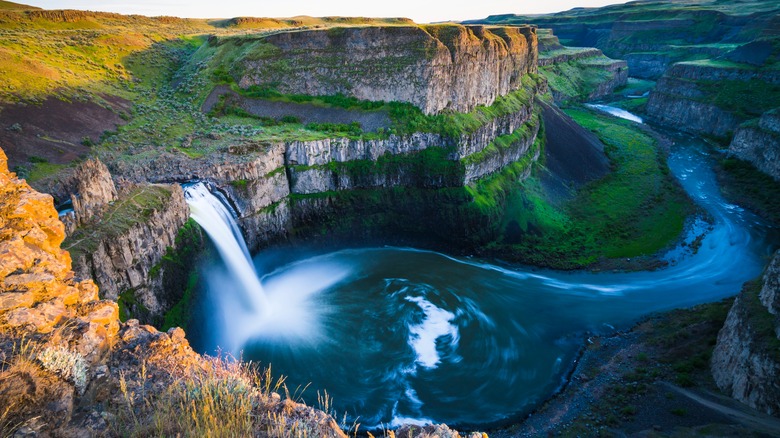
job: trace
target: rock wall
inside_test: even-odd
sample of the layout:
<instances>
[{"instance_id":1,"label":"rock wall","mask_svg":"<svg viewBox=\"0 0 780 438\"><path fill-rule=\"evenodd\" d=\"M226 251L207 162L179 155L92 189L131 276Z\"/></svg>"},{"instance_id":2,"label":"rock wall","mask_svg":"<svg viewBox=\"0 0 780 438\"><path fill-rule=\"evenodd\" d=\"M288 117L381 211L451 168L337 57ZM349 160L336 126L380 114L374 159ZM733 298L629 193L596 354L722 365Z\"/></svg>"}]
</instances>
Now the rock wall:
<instances>
[{"instance_id":1,"label":"rock wall","mask_svg":"<svg viewBox=\"0 0 780 438\"><path fill-rule=\"evenodd\" d=\"M780 319L778 319L778 298L780 294L780 252L776 252L774 257L761 282L746 285L742 292L737 298L718 337L711 361L711 370L716 383L721 390L738 400L747 404L754 408L772 415L780 415Z\"/></svg>"},{"instance_id":2,"label":"rock wall","mask_svg":"<svg viewBox=\"0 0 780 438\"><path fill-rule=\"evenodd\" d=\"M479 26L432 25L416 26L342 28L280 33L252 41L242 37L215 40L221 47L217 50L230 51L242 50L244 54L238 70L234 67L240 87L261 86L274 86L282 93L316 95L342 94L364 100L410 102L429 114L446 110L469 112L479 105L491 105L497 97L519 88L523 74L536 71L537 57L536 29L529 26L499 28ZM255 45L250 49L244 48L249 44Z\"/></svg>"},{"instance_id":3,"label":"rock wall","mask_svg":"<svg viewBox=\"0 0 780 438\"><path fill-rule=\"evenodd\" d=\"M76 282L71 268L71 259L69 253L59 248L65 237L63 224L59 221L51 196L34 191L27 183L8 171L6 155L0 148L0 331L5 328L30 331L36 333L50 333L60 324L67 321L73 325L76 335L73 341L75 350L91 364L103 359L111 347L111 339L118 331L117 306L115 302L98 300L98 287L90 280Z\"/></svg>"},{"instance_id":4,"label":"rock wall","mask_svg":"<svg viewBox=\"0 0 780 438\"><path fill-rule=\"evenodd\" d=\"M780 181L780 113L775 110L763 114L757 123L746 124L738 129L729 146L729 152L744 160L751 162L758 169L774 178L775 180Z\"/></svg>"},{"instance_id":5,"label":"rock wall","mask_svg":"<svg viewBox=\"0 0 780 438\"><path fill-rule=\"evenodd\" d=\"M161 317L175 302L167 302L162 280L164 273L158 271L155 275L151 275L156 266L159 271L159 265L168 248L175 248L178 231L188 219L189 213L180 185L144 187L116 201L115 205L106 210L104 220L123 214L124 204L131 205L138 199L152 195L155 206L140 204L131 208L143 211L143 219L131 220L131 225L104 230L95 226L86 226L69 237L65 244L73 253L73 268L78 278L94 280L100 288L103 297L116 301L122 293L130 291L154 317Z\"/></svg>"},{"instance_id":6,"label":"rock wall","mask_svg":"<svg viewBox=\"0 0 780 438\"><path fill-rule=\"evenodd\" d=\"M701 88L700 81L710 82L726 80L745 81L759 77L755 71L729 68L720 68L681 63L675 65L658 81L655 89L651 92L646 109L648 117L658 122L672 126L678 129L694 133L725 137L732 135L745 118L717 105L711 93ZM767 73L759 76L771 83L780 79L780 75Z\"/></svg>"},{"instance_id":7,"label":"rock wall","mask_svg":"<svg viewBox=\"0 0 780 438\"><path fill-rule=\"evenodd\" d=\"M371 139L334 138L306 141L259 142L248 140L194 159L184 154L162 151L153 158L134 157L129 161L114 161L109 164L112 175L134 183L163 183L207 180L219 187L233 203L239 215L239 222L250 249L256 251L272 242L287 239L297 224L308 223L307 215L317 215L302 202L290 203L291 197L326 194L361 189L378 189L398 187L433 189L464 186L502 169L516 160L534 161L538 156L537 151L530 151L540 126L540 120L535 115L535 95L546 91L544 82L526 86L528 102L514 111L487 119L474 129L455 138L436 133L419 132L408 135L391 135L386 138ZM497 138L512 139L508 146L497 146Z\"/></svg>"},{"instance_id":8,"label":"rock wall","mask_svg":"<svg viewBox=\"0 0 780 438\"><path fill-rule=\"evenodd\" d=\"M98 160L88 160L76 168L77 182L76 193L71 195L71 199L76 217L78 223L82 225L87 223L92 217L100 215L105 207L117 198L117 191L110 174L108 170L104 164Z\"/></svg>"},{"instance_id":9,"label":"rock wall","mask_svg":"<svg viewBox=\"0 0 780 438\"><path fill-rule=\"evenodd\" d=\"M65 235L51 196L36 192L7 169L7 158L0 148L0 355L4 363L0 373L0 404L3 408L3 433L15 436L113 436L120 430L132 434L148 435L156 427L156 403L166 406L166 398L181 392L183 382L195 388L204 385L234 389L239 385L255 420L253 427L267 432L282 425L295 424L318 437L347 437L328 414L259 388L246 370L229 362L201 357L191 349L181 328L174 328L164 333L133 320L120 324L116 302L98 300L98 289L91 280L75 282L69 253L59 247ZM164 432L187 436L181 429L172 429L173 421ZM132 409L132 421L122 419L124 408ZM168 406L180 406L178 401L170 400ZM218 400L214 408L226 410ZM216 427L223 434L226 426L221 424ZM108 406L124 407L111 410Z\"/></svg>"},{"instance_id":10,"label":"rock wall","mask_svg":"<svg viewBox=\"0 0 780 438\"><path fill-rule=\"evenodd\" d=\"M726 137L732 134L742 122L740 118L711 103L703 102L697 99L704 97L697 87L695 83L668 77L664 77L659 80L656 87L650 94L646 108L646 112L649 118L659 123L671 126L684 131L721 137Z\"/></svg>"}]
</instances>

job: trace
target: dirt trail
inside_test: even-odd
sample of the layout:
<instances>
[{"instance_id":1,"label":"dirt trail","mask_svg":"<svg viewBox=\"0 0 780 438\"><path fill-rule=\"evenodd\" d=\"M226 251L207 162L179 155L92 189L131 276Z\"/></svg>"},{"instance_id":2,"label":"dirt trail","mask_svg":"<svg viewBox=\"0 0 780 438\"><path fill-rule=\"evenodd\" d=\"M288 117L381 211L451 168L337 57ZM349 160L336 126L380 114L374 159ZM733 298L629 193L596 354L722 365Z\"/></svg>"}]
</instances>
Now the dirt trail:
<instances>
[{"instance_id":1,"label":"dirt trail","mask_svg":"<svg viewBox=\"0 0 780 438\"><path fill-rule=\"evenodd\" d=\"M753 410L749 410L745 405L737 404L732 399L709 391L701 390L696 392L679 387L668 382L660 382L661 385L680 394L701 405L721 413L738 422L755 430L775 436L780 436L780 419L769 416Z\"/></svg>"}]
</instances>

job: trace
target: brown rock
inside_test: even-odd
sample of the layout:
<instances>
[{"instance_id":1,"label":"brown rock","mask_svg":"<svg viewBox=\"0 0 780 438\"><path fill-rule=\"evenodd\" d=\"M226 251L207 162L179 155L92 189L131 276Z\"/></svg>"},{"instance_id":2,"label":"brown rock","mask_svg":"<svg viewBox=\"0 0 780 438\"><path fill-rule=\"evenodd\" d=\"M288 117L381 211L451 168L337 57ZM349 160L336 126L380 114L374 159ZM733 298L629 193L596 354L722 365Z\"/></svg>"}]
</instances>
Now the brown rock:
<instances>
[{"instance_id":1,"label":"brown rock","mask_svg":"<svg viewBox=\"0 0 780 438\"><path fill-rule=\"evenodd\" d=\"M104 164L98 160L88 160L79 166L75 173L77 175L76 188L77 194L71 196L77 220L79 224L83 224L87 222L94 216L98 215L104 208L109 203L113 201L117 198L117 191L110 174L108 170Z\"/></svg>"},{"instance_id":2,"label":"brown rock","mask_svg":"<svg viewBox=\"0 0 780 438\"><path fill-rule=\"evenodd\" d=\"M4 315L5 323L12 327L32 327L36 331L40 333L47 333L51 332L56 324L69 314L61 298L55 298L53 300L39 304L33 308L21 308L10 311Z\"/></svg>"},{"instance_id":3,"label":"brown rock","mask_svg":"<svg viewBox=\"0 0 780 438\"><path fill-rule=\"evenodd\" d=\"M15 271L22 271L31 267L35 260L34 254L30 251L26 250L27 248L23 240L19 236L15 236L9 240L0 242L0 278L3 278Z\"/></svg>"},{"instance_id":4,"label":"brown rock","mask_svg":"<svg viewBox=\"0 0 780 438\"><path fill-rule=\"evenodd\" d=\"M79 340L76 346L76 350L83 356L88 363L93 364L99 363L109 352L112 345L112 337L103 325L92 322L87 322L87 328Z\"/></svg>"},{"instance_id":5,"label":"brown rock","mask_svg":"<svg viewBox=\"0 0 780 438\"><path fill-rule=\"evenodd\" d=\"M22 307L31 307L34 301L33 298L34 295L30 292L7 292L5 293L0 293L0 313L4 313L4 312Z\"/></svg>"}]
</instances>

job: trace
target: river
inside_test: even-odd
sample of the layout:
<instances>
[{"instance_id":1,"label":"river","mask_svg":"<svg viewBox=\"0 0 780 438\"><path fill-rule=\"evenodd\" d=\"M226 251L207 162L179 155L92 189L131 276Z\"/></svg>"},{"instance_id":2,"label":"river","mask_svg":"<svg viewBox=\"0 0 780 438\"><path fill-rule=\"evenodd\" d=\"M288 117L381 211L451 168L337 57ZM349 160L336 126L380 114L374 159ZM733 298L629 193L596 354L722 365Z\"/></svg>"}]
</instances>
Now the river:
<instances>
[{"instance_id":1,"label":"river","mask_svg":"<svg viewBox=\"0 0 780 438\"><path fill-rule=\"evenodd\" d=\"M254 259L262 284L265 306L265 314L246 310L245 301L235 297L240 287L228 270L216 265L208 267L207 318L189 322L200 335L192 340L198 350L211 353L219 347L245 359L273 365L273 374L286 376L291 395L309 385L302 398L309 403L317 401L317 392L327 390L336 412L369 427L407 423L441 422L464 426L479 426L514 420L530 412L559 388L586 338L592 334L606 334L629 326L650 313L715 301L738 293L743 282L759 276L772 247L766 238L768 230L755 215L725 201L719 193L706 145L696 137L675 134L668 166L692 198L710 214L710 224L698 221L687 241L707 230L695 255L682 246L668 253L669 267L651 272L613 273L566 272L529 268L506 268L483 261L406 248L377 248L353 249L302 257L277 251L258 254ZM597 109L612 112L610 106Z\"/></svg>"}]
</instances>

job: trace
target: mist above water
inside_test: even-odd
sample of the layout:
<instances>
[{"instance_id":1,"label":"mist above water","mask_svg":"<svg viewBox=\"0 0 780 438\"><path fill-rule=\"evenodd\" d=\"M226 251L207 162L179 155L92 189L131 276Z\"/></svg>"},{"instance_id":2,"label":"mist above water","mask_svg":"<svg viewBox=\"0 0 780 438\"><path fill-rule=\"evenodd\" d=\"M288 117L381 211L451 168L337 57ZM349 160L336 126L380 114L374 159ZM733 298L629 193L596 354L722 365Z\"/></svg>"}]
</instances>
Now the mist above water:
<instances>
[{"instance_id":1,"label":"mist above water","mask_svg":"<svg viewBox=\"0 0 780 438\"><path fill-rule=\"evenodd\" d=\"M701 245L694 255L687 246L673 249L668 256L671 266L652 272L614 273L562 272L534 269L509 269L480 261L450 257L439 253L400 248L377 248L348 250L298 257L291 263L277 261L283 252L257 254L254 264L262 267L258 288L245 286L228 257L207 267L207 318L190 322L202 336L191 341L200 351L213 352L219 347L249 360L273 364L274 373L285 375L290 388L312 384L304 399L315 399L317 390L328 389L336 410L365 425L437 422L465 425L485 425L528 413L558 388L586 335L612 332L650 313L717 300L737 294L743 282L759 276L771 249L766 240L767 228L756 217L721 198L705 146L695 137L679 136L668 160L670 169L695 201L710 214L710 223L694 225L685 240L701 239ZM265 294L265 306L251 295L259 291Z\"/></svg>"}]
</instances>

